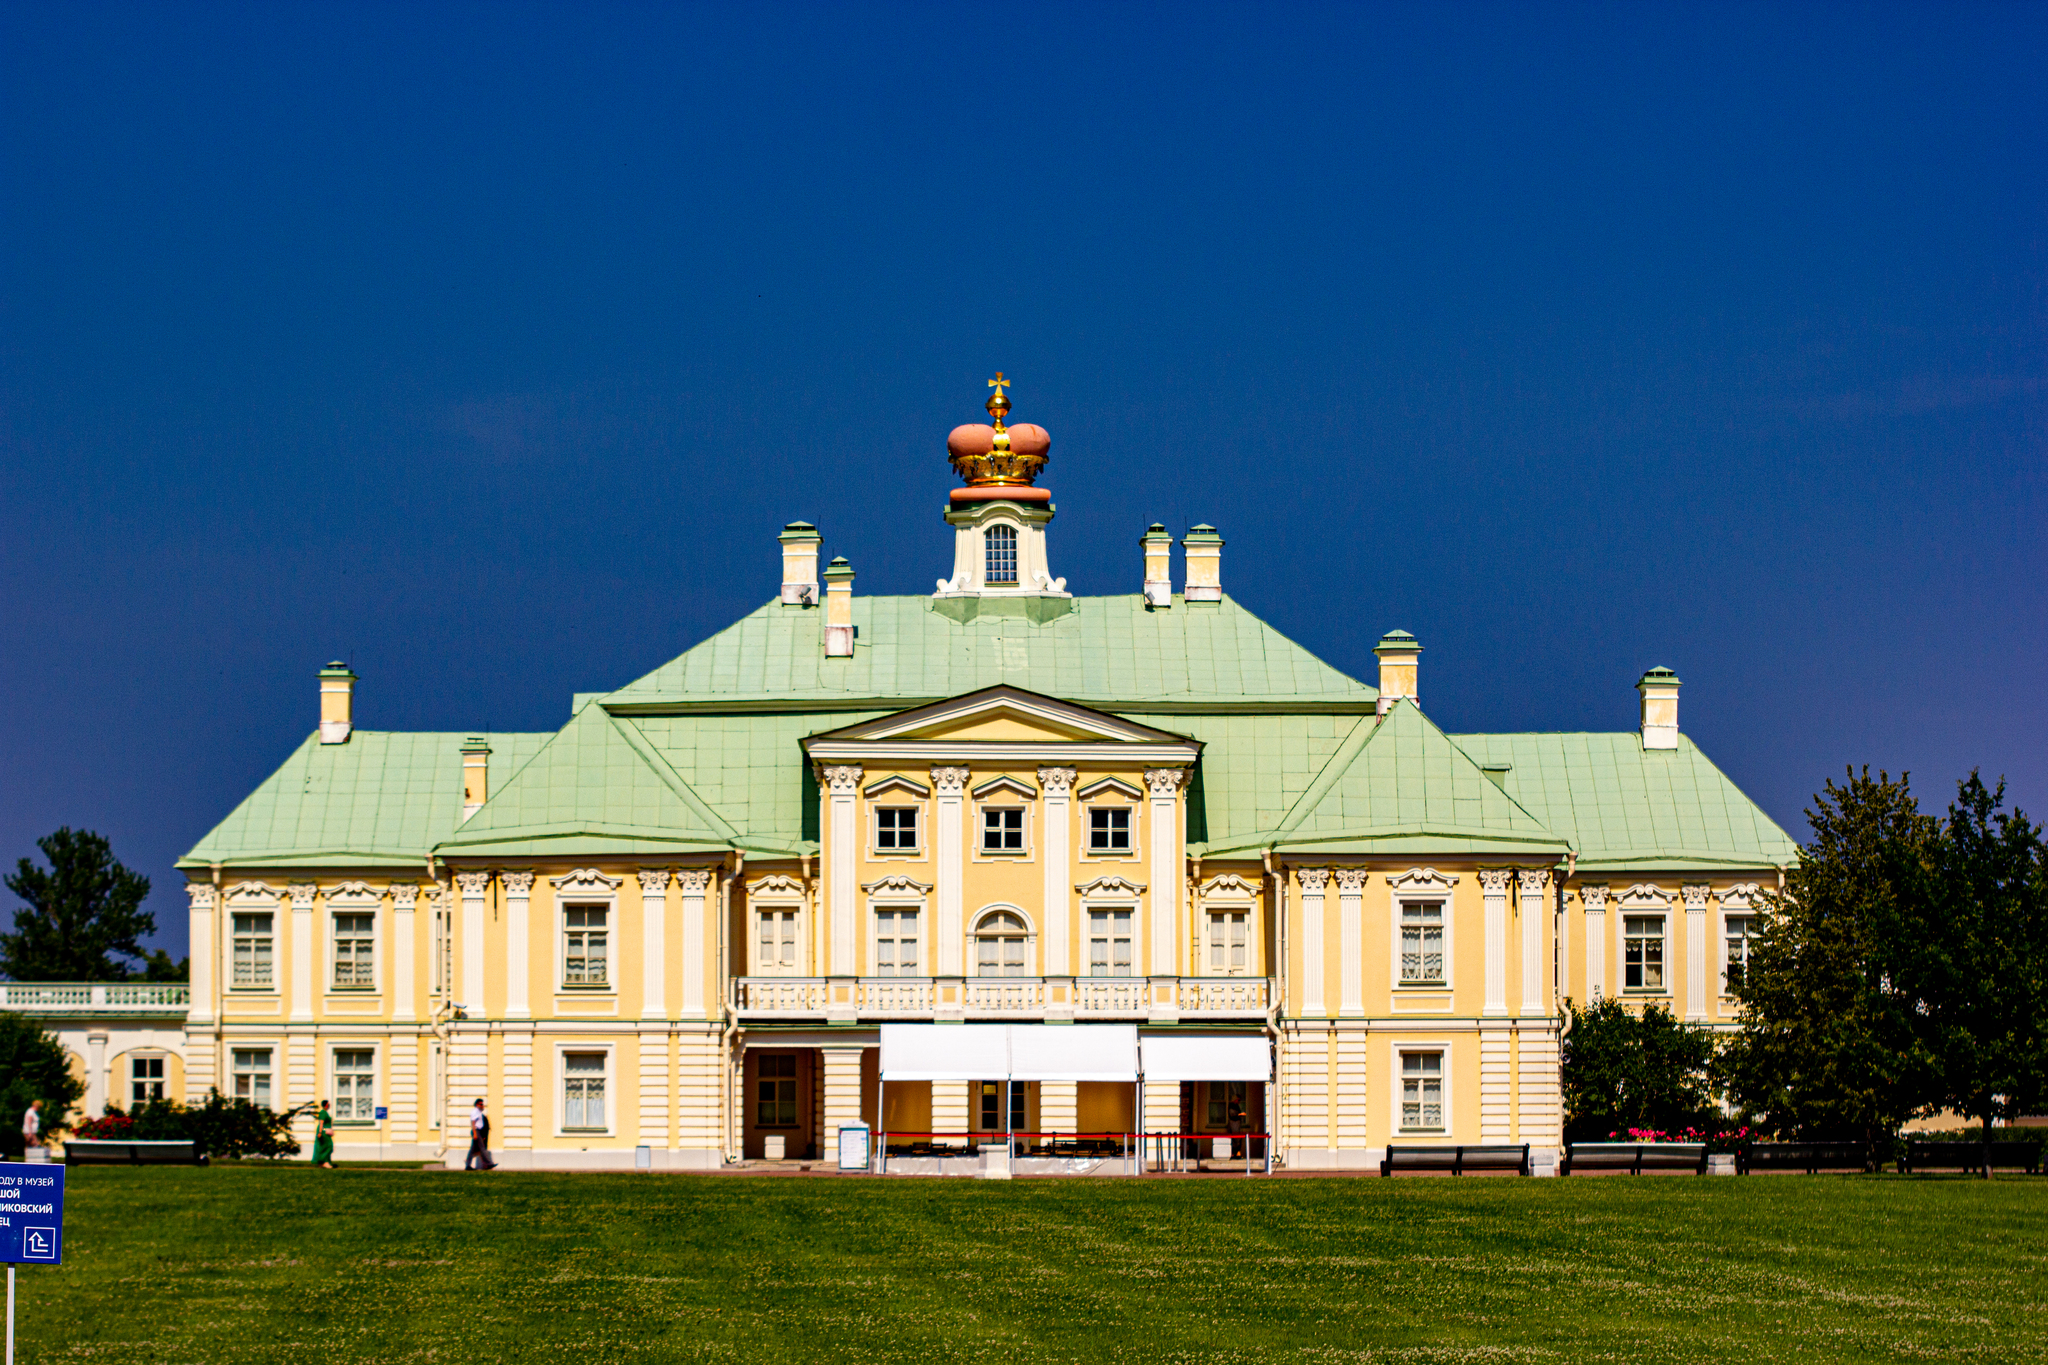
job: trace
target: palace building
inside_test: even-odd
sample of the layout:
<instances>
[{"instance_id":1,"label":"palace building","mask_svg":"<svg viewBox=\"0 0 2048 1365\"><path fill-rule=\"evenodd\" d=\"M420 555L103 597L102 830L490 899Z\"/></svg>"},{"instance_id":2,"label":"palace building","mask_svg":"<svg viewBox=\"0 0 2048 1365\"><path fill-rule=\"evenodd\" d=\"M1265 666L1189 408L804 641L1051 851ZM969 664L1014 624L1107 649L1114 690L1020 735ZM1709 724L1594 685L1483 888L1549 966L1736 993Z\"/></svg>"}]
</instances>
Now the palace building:
<instances>
[{"instance_id":1,"label":"palace building","mask_svg":"<svg viewBox=\"0 0 2048 1365\"><path fill-rule=\"evenodd\" d=\"M1224 592L1221 535L1202 524L1181 537L1185 581L1172 582L1173 537L1159 524L1142 532L1128 595L1077 597L1052 570L1046 431L1007 419L1005 386L992 381L991 422L952 431L951 570L928 596L860 596L845 558L821 566L821 531L794 521L779 534L780 586L760 608L626 687L578 695L555 733L394 733L356 727L357 677L340 663L319 672L319 728L188 854L192 1002L174 1074L189 1099L215 1088L282 1106L333 1099L342 1156L463 1157L472 1100L490 1104L495 1154L507 1167L705 1169L777 1159L837 1162L841 1128L865 1120L897 1170L978 1170L1014 1151L1018 1170L1130 1170L1126 1153L1213 1155L1301 1169L1373 1168L1388 1144L1529 1144L1535 1169L1553 1170L1561 1139L1559 1053L1564 999L1662 1002L1684 1019L1732 1024L1726 973L1743 962L1754 897L1777 884L1795 846L1679 729L1677 676L1655 668L1638 680L1641 727L1621 733L1446 734L1420 705L1420 642L1398 629L1379 639L1377 687L1333 669Z\"/></svg>"}]
</instances>

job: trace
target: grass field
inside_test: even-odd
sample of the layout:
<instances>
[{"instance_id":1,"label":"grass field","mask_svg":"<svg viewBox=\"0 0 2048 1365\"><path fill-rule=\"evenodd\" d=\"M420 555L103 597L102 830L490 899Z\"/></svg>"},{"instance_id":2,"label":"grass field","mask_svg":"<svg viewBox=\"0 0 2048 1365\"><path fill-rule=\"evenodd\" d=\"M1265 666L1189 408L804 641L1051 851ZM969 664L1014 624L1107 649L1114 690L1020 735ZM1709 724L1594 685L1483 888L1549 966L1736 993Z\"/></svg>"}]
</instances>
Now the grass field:
<instances>
[{"instance_id":1,"label":"grass field","mask_svg":"<svg viewBox=\"0 0 2048 1365\"><path fill-rule=\"evenodd\" d=\"M2039 1361L2048 1358L2048 1180L1872 1177L938 1182L899 1180L438 1173L383 1169L323 1171L293 1167L72 1171L63 1268L22 1268L19 1360L136 1362L345 1361L1037 1361Z\"/></svg>"}]
</instances>

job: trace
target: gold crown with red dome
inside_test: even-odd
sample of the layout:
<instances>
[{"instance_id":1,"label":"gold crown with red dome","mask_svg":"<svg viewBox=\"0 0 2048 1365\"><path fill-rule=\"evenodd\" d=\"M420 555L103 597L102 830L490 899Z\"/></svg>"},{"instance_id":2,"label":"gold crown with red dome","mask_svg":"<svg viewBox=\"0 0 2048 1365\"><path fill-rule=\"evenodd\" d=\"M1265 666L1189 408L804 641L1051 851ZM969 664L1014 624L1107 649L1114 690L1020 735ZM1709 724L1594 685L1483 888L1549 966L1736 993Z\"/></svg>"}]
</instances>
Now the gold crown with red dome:
<instances>
[{"instance_id":1,"label":"gold crown with red dome","mask_svg":"<svg viewBox=\"0 0 2048 1365\"><path fill-rule=\"evenodd\" d=\"M994 425L967 424L954 428L947 440L950 462L968 486L953 493L954 501L985 498L1006 498L1029 501L1044 500L1049 494L1031 486L1049 459L1050 436L1043 428L1026 422L1010 428L1003 421L1011 406L1006 390L1011 384L1001 372L987 384L994 392L985 405Z\"/></svg>"}]
</instances>

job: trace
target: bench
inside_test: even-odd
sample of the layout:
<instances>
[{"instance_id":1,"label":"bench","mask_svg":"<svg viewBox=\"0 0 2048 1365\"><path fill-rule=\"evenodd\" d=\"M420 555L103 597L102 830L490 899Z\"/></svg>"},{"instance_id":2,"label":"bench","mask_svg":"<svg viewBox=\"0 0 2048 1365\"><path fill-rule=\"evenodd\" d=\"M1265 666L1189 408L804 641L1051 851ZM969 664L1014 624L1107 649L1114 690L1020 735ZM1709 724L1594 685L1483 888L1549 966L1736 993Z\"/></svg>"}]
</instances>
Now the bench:
<instances>
[{"instance_id":1,"label":"bench","mask_svg":"<svg viewBox=\"0 0 2048 1365\"><path fill-rule=\"evenodd\" d=\"M1568 1144L1560 1175L1598 1171L1625 1172L1638 1175L1646 1171L1688 1171L1704 1176L1707 1166L1706 1143L1575 1143Z\"/></svg>"},{"instance_id":2,"label":"bench","mask_svg":"<svg viewBox=\"0 0 2048 1365\"><path fill-rule=\"evenodd\" d=\"M1813 1174L1823 1171L1867 1171L1870 1166L1870 1145L1864 1141L1808 1142L1789 1141L1785 1142L1754 1142L1746 1144L1739 1150L1737 1166L1739 1173L1747 1174L1754 1170L1793 1170Z\"/></svg>"},{"instance_id":3,"label":"bench","mask_svg":"<svg viewBox=\"0 0 2048 1365\"><path fill-rule=\"evenodd\" d=\"M1903 1168L1905 1173L1935 1169L1982 1170L1985 1164L1985 1143L1963 1141L1909 1141ZM1989 1144L1992 1169L2018 1169L2030 1174L2039 1174L2041 1147L2034 1143L2014 1141L1995 1141Z\"/></svg>"},{"instance_id":4,"label":"bench","mask_svg":"<svg viewBox=\"0 0 2048 1365\"><path fill-rule=\"evenodd\" d=\"M193 1140L163 1140L87 1139L73 1138L64 1144L64 1165L107 1164L183 1164L208 1165L207 1157Z\"/></svg>"},{"instance_id":5,"label":"bench","mask_svg":"<svg viewBox=\"0 0 2048 1365\"><path fill-rule=\"evenodd\" d=\"M1525 1176L1530 1174L1529 1144L1515 1145L1443 1146L1388 1146L1380 1166L1381 1177L1389 1177L1398 1171L1447 1171L1455 1177L1470 1171L1509 1171Z\"/></svg>"}]
</instances>

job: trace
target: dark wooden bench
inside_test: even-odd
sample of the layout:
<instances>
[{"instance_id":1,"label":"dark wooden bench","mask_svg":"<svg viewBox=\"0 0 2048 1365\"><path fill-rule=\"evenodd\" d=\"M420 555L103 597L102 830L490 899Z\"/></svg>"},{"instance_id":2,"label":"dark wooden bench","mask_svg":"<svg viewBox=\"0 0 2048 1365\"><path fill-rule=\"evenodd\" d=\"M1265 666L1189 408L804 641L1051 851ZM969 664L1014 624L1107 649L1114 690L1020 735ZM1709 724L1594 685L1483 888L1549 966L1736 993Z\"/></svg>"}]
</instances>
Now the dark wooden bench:
<instances>
[{"instance_id":1,"label":"dark wooden bench","mask_svg":"<svg viewBox=\"0 0 2048 1365\"><path fill-rule=\"evenodd\" d=\"M1755 1170L1793 1170L1811 1174L1823 1171L1867 1171L1870 1167L1870 1145L1864 1141L1814 1142L1789 1141L1785 1142L1754 1142L1746 1144L1739 1150L1737 1168L1743 1175Z\"/></svg>"},{"instance_id":2,"label":"dark wooden bench","mask_svg":"<svg viewBox=\"0 0 2048 1365\"><path fill-rule=\"evenodd\" d=\"M197 1142L190 1140L125 1140L72 1138L64 1144L66 1165L102 1164L208 1164L206 1155L198 1150Z\"/></svg>"},{"instance_id":3,"label":"dark wooden bench","mask_svg":"<svg viewBox=\"0 0 2048 1365\"><path fill-rule=\"evenodd\" d=\"M1530 1171L1528 1144L1518 1145L1430 1145L1388 1146L1380 1166L1381 1177L1389 1177L1398 1172L1447 1172L1457 1177L1470 1171L1510 1171L1526 1176Z\"/></svg>"},{"instance_id":4,"label":"dark wooden bench","mask_svg":"<svg viewBox=\"0 0 2048 1365\"><path fill-rule=\"evenodd\" d=\"M1963 1141L1909 1141L1903 1169L1906 1173L1929 1170L1982 1170L1985 1163L1985 1143ZM1990 1145L1990 1166L1994 1169L2018 1169L2030 1174L2039 1174L2041 1147L2033 1143L2014 1141L1993 1141Z\"/></svg>"},{"instance_id":5,"label":"dark wooden bench","mask_svg":"<svg viewBox=\"0 0 2048 1365\"><path fill-rule=\"evenodd\" d=\"M1646 1171L1687 1171L1704 1176L1707 1166L1706 1143L1576 1143L1568 1144L1560 1175L1598 1171L1621 1172L1638 1175Z\"/></svg>"}]
</instances>

